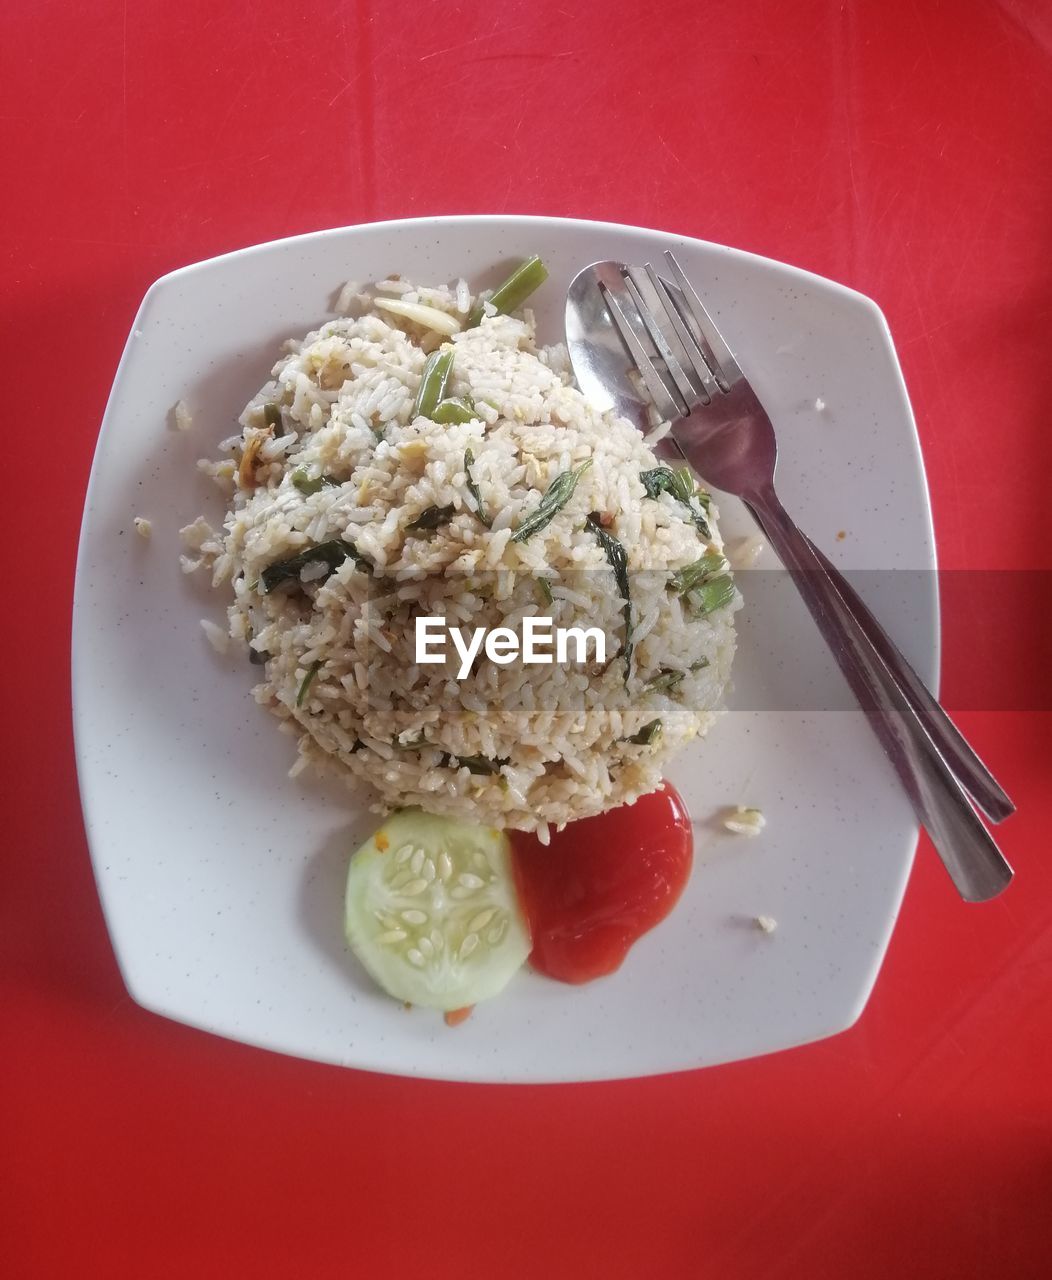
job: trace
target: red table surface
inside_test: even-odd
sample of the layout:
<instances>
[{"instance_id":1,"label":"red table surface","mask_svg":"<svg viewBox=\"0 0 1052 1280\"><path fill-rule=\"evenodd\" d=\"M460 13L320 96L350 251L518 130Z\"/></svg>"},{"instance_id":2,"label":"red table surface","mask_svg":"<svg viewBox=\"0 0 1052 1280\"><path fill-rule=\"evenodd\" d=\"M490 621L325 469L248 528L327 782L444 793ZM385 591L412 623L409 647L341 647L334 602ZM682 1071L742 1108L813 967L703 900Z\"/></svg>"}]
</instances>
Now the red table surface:
<instances>
[{"instance_id":1,"label":"red table surface","mask_svg":"<svg viewBox=\"0 0 1052 1280\"><path fill-rule=\"evenodd\" d=\"M40 0L5 6L2 45L5 423L10 452L6 546L5 847L0 922L4 1085L0 1093L0 1268L5 1276L419 1276L1018 1277L1051 1273L1052 1079L1048 626L1052 172L1052 15L1043 0L708 2L572 6L558 0L242 4ZM71 737L67 639L81 503L106 394L133 314L149 282L169 269L250 243L329 226L407 215L501 211L585 216L668 228L779 258L845 282L879 301L895 335L920 426L943 566L989 571L960 594L946 628L946 686L965 728L1020 803L1002 841L1019 874L1005 896L981 908L961 904L925 840L876 992L857 1026L828 1042L749 1063L649 1080L583 1086L497 1088L414 1082L309 1064L216 1039L143 1012L125 995L103 926L79 814ZM1006 674L972 698L976 656L999 655Z\"/></svg>"}]
</instances>

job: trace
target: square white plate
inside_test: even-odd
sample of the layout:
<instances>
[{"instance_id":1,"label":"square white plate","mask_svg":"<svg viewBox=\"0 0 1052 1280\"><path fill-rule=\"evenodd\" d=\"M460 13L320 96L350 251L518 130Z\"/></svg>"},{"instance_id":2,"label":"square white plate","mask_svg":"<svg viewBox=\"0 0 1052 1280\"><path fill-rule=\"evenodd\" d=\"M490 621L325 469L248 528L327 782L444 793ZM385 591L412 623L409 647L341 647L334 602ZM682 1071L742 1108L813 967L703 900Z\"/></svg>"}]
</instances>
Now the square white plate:
<instances>
[{"instance_id":1,"label":"square white plate","mask_svg":"<svg viewBox=\"0 0 1052 1280\"><path fill-rule=\"evenodd\" d=\"M294 745L249 697L254 669L213 653L198 624L202 616L221 621L225 601L179 571L177 529L202 511L218 524L222 498L193 466L229 434L244 403L265 381L283 340L323 323L340 284L398 273L423 283L457 278L491 285L516 258L538 251L552 274L534 302L543 339L559 340L566 284L582 265L603 257L641 263L673 247L717 317L779 429L782 499L814 539L848 568L933 570L934 552L924 473L914 423L886 324L872 301L828 281L752 255L664 233L603 223L504 216L435 218L352 227L257 246L174 272L151 286L134 323L107 407L86 502L74 601L74 715L80 787L97 881L122 973L133 998L150 1010L220 1034L304 1057L402 1074L481 1081L558 1081L646 1075L753 1056L827 1036L851 1025L865 1005L895 921L918 834L910 809L857 710L732 711L671 772L695 817L696 866L686 895L669 920L635 946L620 973L585 987L568 987L527 972L456 1031L426 1010L405 1011L373 988L342 943L342 891L347 855L375 823L337 787L287 778ZM785 627L750 626L746 576L736 681L741 705L766 705L749 694L773 674L813 669L821 642L788 603ZM927 573L909 619L887 621L929 685L938 668L935 575ZM735 802L761 805L769 826L755 841L721 832L716 815ZM195 413L191 433L171 430L171 407L182 397ZM722 502L724 535L750 530L737 504ZM153 520L150 542L132 531L136 514ZM754 926L760 913L780 922L772 936Z\"/></svg>"}]
</instances>

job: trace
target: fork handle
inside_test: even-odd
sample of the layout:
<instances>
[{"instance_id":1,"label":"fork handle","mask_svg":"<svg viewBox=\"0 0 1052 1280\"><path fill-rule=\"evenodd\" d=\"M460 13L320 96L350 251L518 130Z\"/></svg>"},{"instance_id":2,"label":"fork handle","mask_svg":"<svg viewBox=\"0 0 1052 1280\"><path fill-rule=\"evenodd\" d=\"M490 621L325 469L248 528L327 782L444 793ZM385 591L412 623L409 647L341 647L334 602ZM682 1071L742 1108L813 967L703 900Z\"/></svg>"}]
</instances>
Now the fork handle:
<instances>
[{"instance_id":1,"label":"fork handle","mask_svg":"<svg viewBox=\"0 0 1052 1280\"><path fill-rule=\"evenodd\" d=\"M1015 813L1015 805L999 784L845 577L808 538L811 547L845 604L887 668L941 754L973 801L992 822L998 823Z\"/></svg>"},{"instance_id":2,"label":"fork handle","mask_svg":"<svg viewBox=\"0 0 1052 1280\"><path fill-rule=\"evenodd\" d=\"M999 894L1012 879L1012 870L973 808L966 793L884 659L839 592L818 554L785 511L771 486L746 498L745 502L791 576L886 753L960 895L967 901L983 902Z\"/></svg>"}]
</instances>

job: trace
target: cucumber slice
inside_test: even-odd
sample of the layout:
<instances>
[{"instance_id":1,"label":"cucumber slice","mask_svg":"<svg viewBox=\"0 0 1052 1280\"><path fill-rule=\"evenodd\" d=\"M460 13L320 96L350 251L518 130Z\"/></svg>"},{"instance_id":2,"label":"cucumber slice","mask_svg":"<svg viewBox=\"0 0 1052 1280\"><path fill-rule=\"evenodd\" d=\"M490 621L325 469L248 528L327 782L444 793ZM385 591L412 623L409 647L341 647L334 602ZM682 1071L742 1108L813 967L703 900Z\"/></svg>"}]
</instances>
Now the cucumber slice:
<instances>
[{"instance_id":1,"label":"cucumber slice","mask_svg":"<svg viewBox=\"0 0 1052 1280\"><path fill-rule=\"evenodd\" d=\"M504 833L410 810L396 813L353 855L348 872L345 923L347 942L370 974L395 999L448 1011L462 1008L497 995L526 960L531 948L529 929L517 895L508 840Z\"/></svg>"}]
</instances>

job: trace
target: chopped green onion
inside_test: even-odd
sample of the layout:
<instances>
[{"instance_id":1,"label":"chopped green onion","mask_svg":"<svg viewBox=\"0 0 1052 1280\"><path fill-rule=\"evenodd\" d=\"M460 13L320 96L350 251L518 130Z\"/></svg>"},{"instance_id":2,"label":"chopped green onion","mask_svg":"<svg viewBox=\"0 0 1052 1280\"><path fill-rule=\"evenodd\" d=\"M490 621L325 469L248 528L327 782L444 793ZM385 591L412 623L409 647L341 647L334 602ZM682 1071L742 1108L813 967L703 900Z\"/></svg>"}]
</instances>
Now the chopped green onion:
<instances>
[{"instance_id":1,"label":"chopped green onion","mask_svg":"<svg viewBox=\"0 0 1052 1280\"><path fill-rule=\"evenodd\" d=\"M707 657L703 657L690 665L690 672L695 673L710 666L710 661Z\"/></svg>"},{"instance_id":2,"label":"chopped green onion","mask_svg":"<svg viewBox=\"0 0 1052 1280\"><path fill-rule=\"evenodd\" d=\"M420 417L431 418L439 403L444 397L454 358L454 350L449 349L431 353L426 361L410 418Z\"/></svg>"},{"instance_id":3,"label":"chopped green onion","mask_svg":"<svg viewBox=\"0 0 1052 1280\"><path fill-rule=\"evenodd\" d=\"M711 528L705 516L702 511L696 511L691 510L691 515L693 522L701 535L706 541L711 540L712 535Z\"/></svg>"},{"instance_id":4,"label":"chopped green onion","mask_svg":"<svg viewBox=\"0 0 1052 1280\"><path fill-rule=\"evenodd\" d=\"M280 407L277 403L268 403L263 406L265 424L272 427L282 427L282 417Z\"/></svg>"},{"instance_id":5,"label":"chopped green onion","mask_svg":"<svg viewBox=\"0 0 1052 1280\"><path fill-rule=\"evenodd\" d=\"M685 504L689 503L695 492L695 483L689 467L684 466L673 470L673 483L670 489L674 497Z\"/></svg>"},{"instance_id":6,"label":"chopped green onion","mask_svg":"<svg viewBox=\"0 0 1052 1280\"><path fill-rule=\"evenodd\" d=\"M553 603L554 599L550 581L547 577L540 576L535 579L535 583L539 603L543 606L550 607Z\"/></svg>"},{"instance_id":7,"label":"chopped green onion","mask_svg":"<svg viewBox=\"0 0 1052 1280\"><path fill-rule=\"evenodd\" d=\"M472 473L471 468L474 462L474 455L470 448L465 451L464 464L466 483L469 494L475 504L475 515L487 528L491 526L492 520L485 510L483 504L480 489Z\"/></svg>"},{"instance_id":8,"label":"chopped green onion","mask_svg":"<svg viewBox=\"0 0 1052 1280\"><path fill-rule=\"evenodd\" d=\"M455 512L455 507L451 504L446 506L432 506L427 508L414 520L407 527L407 532L432 531L450 522Z\"/></svg>"},{"instance_id":9,"label":"chopped green onion","mask_svg":"<svg viewBox=\"0 0 1052 1280\"><path fill-rule=\"evenodd\" d=\"M479 301L470 314L466 324L467 329L478 327L485 314L485 301L491 303L498 313L507 314L518 310L526 300L548 277L548 271L538 255L533 255L522 263L488 298Z\"/></svg>"},{"instance_id":10,"label":"chopped green onion","mask_svg":"<svg viewBox=\"0 0 1052 1280\"><path fill-rule=\"evenodd\" d=\"M662 669L656 677L649 681L645 687L648 691L669 693L679 685L685 677L685 672L668 669Z\"/></svg>"},{"instance_id":11,"label":"chopped green onion","mask_svg":"<svg viewBox=\"0 0 1052 1280\"><path fill-rule=\"evenodd\" d=\"M475 411L474 403L468 395L460 398L455 397L447 398L440 401L430 416L433 421L440 424L464 424L477 419L478 415Z\"/></svg>"},{"instance_id":12,"label":"chopped green onion","mask_svg":"<svg viewBox=\"0 0 1052 1280\"><path fill-rule=\"evenodd\" d=\"M662 719L655 719L642 727L637 733L622 740L633 745L653 746L662 732Z\"/></svg>"},{"instance_id":13,"label":"chopped green onion","mask_svg":"<svg viewBox=\"0 0 1052 1280\"><path fill-rule=\"evenodd\" d=\"M703 617L733 602L735 591L734 583L730 575L719 575L709 579L690 591L686 598L692 611L696 617Z\"/></svg>"},{"instance_id":14,"label":"chopped green onion","mask_svg":"<svg viewBox=\"0 0 1052 1280\"><path fill-rule=\"evenodd\" d=\"M524 518L519 527L511 537L510 542L523 542L547 526L569 501L573 495L580 477L592 464L592 459L588 458L574 470L562 473L549 485L536 508Z\"/></svg>"},{"instance_id":15,"label":"chopped green onion","mask_svg":"<svg viewBox=\"0 0 1052 1280\"><path fill-rule=\"evenodd\" d=\"M262 594L267 594L283 582L294 579L298 581L301 570L308 564L320 561L327 565L330 573L334 571L348 558L352 558L361 570L366 571L372 567L371 562L349 542L343 539L334 539L307 549L291 558L271 564L261 574L257 585Z\"/></svg>"},{"instance_id":16,"label":"chopped green onion","mask_svg":"<svg viewBox=\"0 0 1052 1280\"><path fill-rule=\"evenodd\" d=\"M707 579L728 569L727 561L720 552L710 551L691 564L674 572L671 576L668 585L673 592L680 595L685 595Z\"/></svg>"},{"instance_id":17,"label":"chopped green onion","mask_svg":"<svg viewBox=\"0 0 1052 1280\"><path fill-rule=\"evenodd\" d=\"M625 621L625 639L622 651L625 662L625 682L627 683L631 672L632 636L632 612L627 554L622 543L605 529L601 522L599 513L593 511L586 520L586 528L596 536L614 573L616 585L623 601L623 614Z\"/></svg>"},{"instance_id":18,"label":"chopped green onion","mask_svg":"<svg viewBox=\"0 0 1052 1280\"><path fill-rule=\"evenodd\" d=\"M727 573L728 563L720 552L710 551L693 563L673 573L668 582L669 589L684 598L694 617L704 616L731 603L734 597L735 589L732 577Z\"/></svg>"},{"instance_id":19,"label":"chopped green onion","mask_svg":"<svg viewBox=\"0 0 1052 1280\"><path fill-rule=\"evenodd\" d=\"M316 675L322 664L320 660L312 663L300 685L296 699L296 708L301 707L306 697L310 687Z\"/></svg>"}]
</instances>

